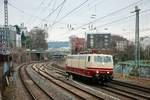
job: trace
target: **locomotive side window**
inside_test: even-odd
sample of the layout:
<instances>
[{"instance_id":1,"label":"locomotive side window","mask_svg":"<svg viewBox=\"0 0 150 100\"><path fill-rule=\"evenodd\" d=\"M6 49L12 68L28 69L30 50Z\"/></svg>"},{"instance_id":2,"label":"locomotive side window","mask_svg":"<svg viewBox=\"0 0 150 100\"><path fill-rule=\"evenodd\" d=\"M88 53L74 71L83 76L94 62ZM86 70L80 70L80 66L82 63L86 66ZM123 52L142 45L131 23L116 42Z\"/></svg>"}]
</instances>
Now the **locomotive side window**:
<instances>
[{"instance_id":1,"label":"locomotive side window","mask_svg":"<svg viewBox=\"0 0 150 100\"><path fill-rule=\"evenodd\" d=\"M90 62L90 56L88 56L88 62Z\"/></svg>"}]
</instances>

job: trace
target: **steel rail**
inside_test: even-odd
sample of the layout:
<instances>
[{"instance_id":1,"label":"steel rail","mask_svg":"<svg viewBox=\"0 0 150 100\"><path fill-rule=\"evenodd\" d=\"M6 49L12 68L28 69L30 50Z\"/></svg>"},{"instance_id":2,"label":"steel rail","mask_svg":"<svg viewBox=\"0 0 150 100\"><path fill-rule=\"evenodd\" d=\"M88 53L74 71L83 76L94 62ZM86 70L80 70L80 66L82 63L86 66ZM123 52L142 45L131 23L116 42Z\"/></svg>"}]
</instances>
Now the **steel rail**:
<instances>
[{"instance_id":1,"label":"steel rail","mask_svg":"<svg viewBox=\"0 0 150 100\"><path fill-rule=\"evenodd\" d=\"M78 90L83 92L89 95L90 95L95 98L99 100L103 99L103 98L93 93L93 94L88 92L88 91L82 89L78 87L73 85L61 80L46 72L46 71L39 68L37 69L40 71L35 70L35 67L34 70L38 72L38 73L52 82L57 85L71 93L82 99L88 99L86 98L82 95L80 95L76 92L73 91L68 88L67 88L62 85L63 84L71 86L73 88L78 89ZM61 84L57 83L56 81L53 81L53 79L59 81ZM42 74L43 71L44 74ZM45 74L47 75L44 75Z\"/></svg>"},{"instance_id":2,"label":"steel rail","mask_svg":"<svg viewBox=\"0 0 150 100\"><path fill-rule=\"evenodd\" d=\"M47 92L42 89L43 88L39 86L35 81L36 80L33 80L29 74L26 69L27 66L23 66L23 67L19 69L20 77L21 75L21 80L24 86L28 92L31 96L33 100L38 100L38 99L33 93L33 91L24 80L23 76L23 72L21 71L24 71L27 76L34 84L35 85L37 86L39 91L43 92L47 97L49 97L50 100L54 100L53 99Z\"/></svg>"},{"instance_id":3,"label":"steel rail","mask_svg":"<svg viewBox=\"0 0 150 100\"><path fill-rule=\"evenodd\" d=\"M28 88L23 79L23 76L21 72L23 71L21 71L22 67L26 66L25 65L25 64L21 66L20 65L19 72L19 76L23 85L27 91L29 95L30 95L33 100L36 100L36 98L31 92Z\"/></svg>"},{"instance_id":4,"label":"steel rail","mask_svg":"<svg viewBox=\"0 0 150 100\"><path fill-rule=\"evenodd\" d=\"M98 87L100 88L108 91L113 92L122 96L124 96L128 98L134 99L138 99L139 97L145 99L150 99L150 96L144 95L145 92L146 93L150 93L150 89L148 88L136 85L125 82L117 81L118 80L114 80L111 82L109 83L112 84L125 87L126 88L130 88L136 91L143 92L144 92L143 94L139 94L135 92L131 91L128 91L124 89L112 87L114 86L112 85L113 86L109 85L105 85L102 87ZM64 71L60 68L59 67L55 68L57 71L62 70L61 72L62 72ZM57 70L58 69L60 70Z\"/></svg>"}]
</instances>

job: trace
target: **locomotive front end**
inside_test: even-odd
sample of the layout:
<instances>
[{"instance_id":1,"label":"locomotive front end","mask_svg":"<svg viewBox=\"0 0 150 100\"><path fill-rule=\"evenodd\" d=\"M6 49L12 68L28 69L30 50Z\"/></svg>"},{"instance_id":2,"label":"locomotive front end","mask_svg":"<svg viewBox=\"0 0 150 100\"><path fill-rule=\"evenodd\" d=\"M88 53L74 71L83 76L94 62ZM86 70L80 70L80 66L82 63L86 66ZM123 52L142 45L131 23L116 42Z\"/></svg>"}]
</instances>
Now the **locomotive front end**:
<instances>
[{"instance_id":1,"label":"locomotive front end","mask_svg":"<svg viewBox=\"0 0 150 100\"><path fill-rule=\"evenodd\" d=\"M94 59L94 63L93 64L95 68L93 68L95 72L94 78L96 81L107 82L111 81L113 78L113 60L111 55L97 55L99 56L95 56Z\"/></svg>"}]
</instances>

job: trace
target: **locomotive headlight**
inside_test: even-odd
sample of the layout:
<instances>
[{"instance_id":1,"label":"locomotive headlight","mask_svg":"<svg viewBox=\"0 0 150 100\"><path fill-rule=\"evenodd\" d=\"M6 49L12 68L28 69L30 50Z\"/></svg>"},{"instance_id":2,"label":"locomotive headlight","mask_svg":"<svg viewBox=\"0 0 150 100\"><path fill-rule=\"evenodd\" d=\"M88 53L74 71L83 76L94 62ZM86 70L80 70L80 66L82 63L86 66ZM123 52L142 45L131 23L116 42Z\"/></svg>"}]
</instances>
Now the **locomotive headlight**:
<instances>
[{"instance_id":1,"label":"locomotive headlight","mask_svg":"<svg viewBox=\"0 0 150 100\"><path fill-rule=\"evenodd\" d=\"M97 73L99 73L98 69L96 72Z\"/></svg>"},{"instance_id":2,"label":"locomotive headlight","mask_svg":"<svg viewBox=\"0 0 150 100\"><path fill-rule=\"evenodd\" d=\"M109 74L109 72L106 73Z\"/></svg>"}]
</instances>

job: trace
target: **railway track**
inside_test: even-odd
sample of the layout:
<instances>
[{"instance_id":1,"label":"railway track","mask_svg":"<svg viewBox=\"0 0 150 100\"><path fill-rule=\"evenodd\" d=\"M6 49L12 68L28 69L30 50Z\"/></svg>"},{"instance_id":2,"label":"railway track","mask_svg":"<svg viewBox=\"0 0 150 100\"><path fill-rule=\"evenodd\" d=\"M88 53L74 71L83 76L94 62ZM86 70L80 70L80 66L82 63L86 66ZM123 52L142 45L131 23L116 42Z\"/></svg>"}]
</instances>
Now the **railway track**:
<instances>
[{"instance_id":1,"label":"railway track","mask_svg":"<svg viewBox=\"0 0 150 100\"><path fill-rule=\"evenodd\" d=\"M53 100L50 95L43 90L34 80L33 81L26 69L27 66L25 65L19 68L19 74L22 82L28 93L31 97L33 100Z\"/></svg>"},{"instance_id":2,"label":"railway track","mask_svg":"<svg viewBox=\"0 0 150 100\"><path fill-rule=\"evenodd\" d=\"M91 91L87 91L86 89L81 88L76 85L72 84L69 82L67 82L63 80L56 78L53 73L46 72L48 71L45 69L46 65L42 65L42 66L32 68L41 75L49 80L53 83L65 90L70 93L76 96L77 98L87 100L99 100L109 98L109 99L111 98L113 100L113 99L115 100L117 99L108 95L107 96L103 94L103 97L102 94L96 93Z\"/></svg>"},{"instance_id":3,"label":"railway track","mask_svg":"<svg viewBox=\"0 0 150 100\"><path fill-rule=\"evenodd\" d=\"M123 95L130 98L135 99L137 99L144 100L142 99L146 100L150 100L150 93L148 88L143 87L143 90L141 86L139 86L123 82L117 81L112 81L112 82L105 85L103 86L105 87L101 87L108 90L112 92L119 93L121 95Z\"/></svg>"},{"instance_id":4,"label":"railway track","mask_svg":"<svg viewBox=\"0 0 150 100\"><path fill-rule=\"evenodd\" d=\"M114 80L110 83L119 85L123 86L134 89L145 92L150 93L150 88L148 88L137 85L129 83L116 80Z\"/></svg>"},{"instance_id":5,"label":"railway track","mask_svg":"<svg viewBox=\"0 0 150 100\"><path fill-rule=\"evenodd\" d=\"M102 89L111 93L113 93L119 95L120 97L124 97L128 99L135 99L146 100L150 100L150 89L145 87L139 86L132 84L128 83L115 80L107 84L105 84L102 86L96 85L98 86L91 86L98 90ZM63 69L59 69L59 67L58 66L57 68L54 68L58 71ZM62 75L63 75L62 73L64 72L62 71L60 71L61 76Z\"/></svg>"},{"instance_id":6,"label":"railway track","mask_svg":"<svg viewBox=\"0 0 150 100\"><path fill-rule=\"evenodd\" d=\"M48 70L53 70L57 71L55 72L64 76L66 76L66 71L65 73L64 69L60 69L59 67L57 68L53 66L52 67L48 67L47 63L45 66L44 64L44 68L46 68Z\"/></svg>"}]
</instances>

